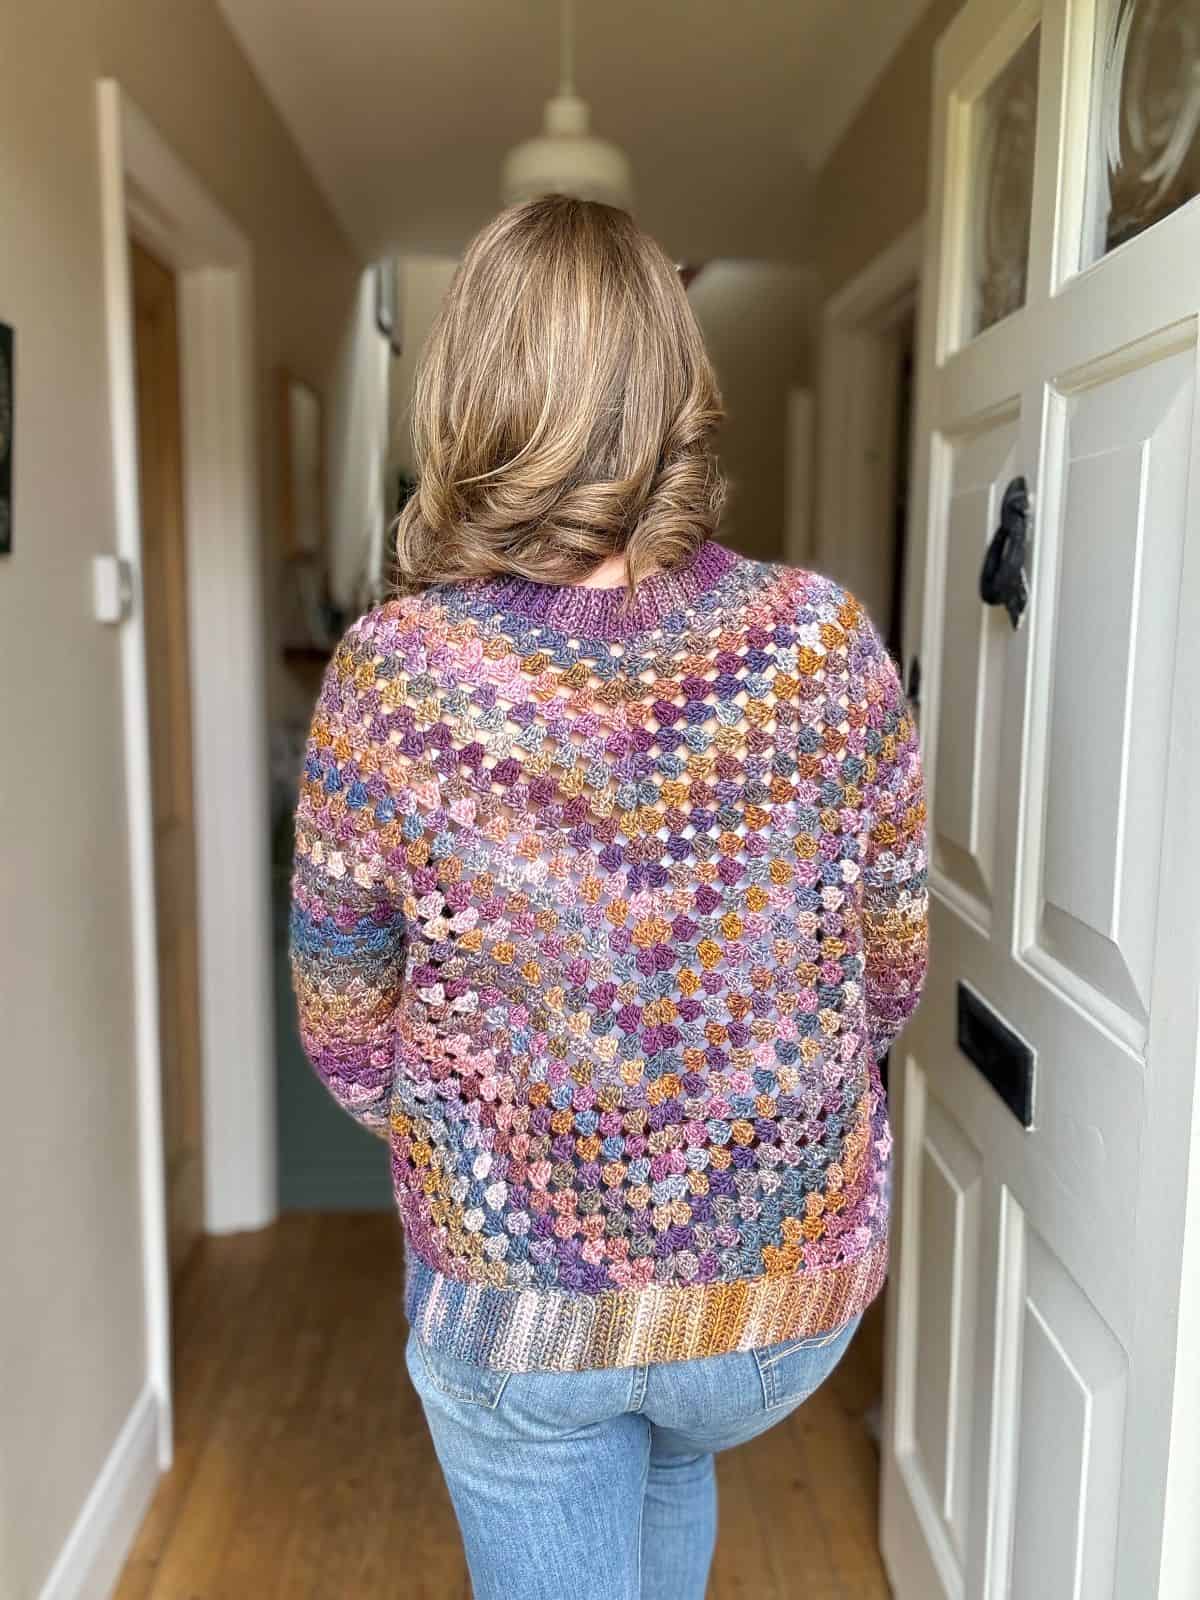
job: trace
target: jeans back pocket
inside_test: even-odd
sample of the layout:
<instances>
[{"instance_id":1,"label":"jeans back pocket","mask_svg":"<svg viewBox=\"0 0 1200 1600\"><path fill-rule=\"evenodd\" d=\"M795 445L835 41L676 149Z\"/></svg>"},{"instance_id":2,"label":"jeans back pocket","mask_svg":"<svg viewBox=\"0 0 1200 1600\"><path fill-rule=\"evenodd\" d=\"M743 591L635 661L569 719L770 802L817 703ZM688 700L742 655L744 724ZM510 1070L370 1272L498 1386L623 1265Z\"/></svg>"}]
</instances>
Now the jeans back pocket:
<instances>
[{"instance_id":1,"label":"jeans back pocket","mask_svg":"<svg viewBox=\"0 0 1200 1600\"><path fill-rule=\"evenodd\" d=\"M405 1354L408 1370L419 1395L426 1383L445 1397L482 1406L493 1411L498 1405L512 1373L475 1365L436 1348L411 1329Z\"/></svg>"},{"instance_id":2,"label":"jeans back pocket","mask_svg":"<svg viewBox=\"0 0 1200 1600\"><path fill-rule=\"evenodd\" d=\"M796 1340L789 1340L754 1351L762 1388L764 1406L767 1410L798 1404L809 1397L834 1370L848 1346L861 1318L861 1313L835 1329Z\"/></svg>"}]
</instances>

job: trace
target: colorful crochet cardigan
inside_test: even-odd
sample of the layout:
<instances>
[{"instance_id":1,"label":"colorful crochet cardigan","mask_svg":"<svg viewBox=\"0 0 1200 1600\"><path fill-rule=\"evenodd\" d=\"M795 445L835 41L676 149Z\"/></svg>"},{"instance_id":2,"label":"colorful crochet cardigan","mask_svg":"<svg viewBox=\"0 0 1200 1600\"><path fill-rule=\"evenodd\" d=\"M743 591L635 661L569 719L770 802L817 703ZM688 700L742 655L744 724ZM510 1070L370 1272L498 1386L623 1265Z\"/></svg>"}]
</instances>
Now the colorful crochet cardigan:
<instances>
[{"instance_id":1,"label":"colorful crochet cardigan","mask_svg":"<svg viewBox=\"0 0 1200 1600\"><path fill-rule=\"evenodd\" d=\"M894 667L859 604L828 580L778 564L751 561L710 540L686 563L627 591L504 579L437 586L374 610L348 631L325 676L307 748L297 817L291 942L302 1038L316 1070L345 1110L389 1140L395 1192L407 1235L406 1302L410 1323L431 1343L472 1362L510 1370L591 1368L707 1356L829 1330L862 1309L880 1288L886 1269L890 1138L877 1062L917 1003L926 963L925 808L916 734Z\"/></svg>"}]
</instances>

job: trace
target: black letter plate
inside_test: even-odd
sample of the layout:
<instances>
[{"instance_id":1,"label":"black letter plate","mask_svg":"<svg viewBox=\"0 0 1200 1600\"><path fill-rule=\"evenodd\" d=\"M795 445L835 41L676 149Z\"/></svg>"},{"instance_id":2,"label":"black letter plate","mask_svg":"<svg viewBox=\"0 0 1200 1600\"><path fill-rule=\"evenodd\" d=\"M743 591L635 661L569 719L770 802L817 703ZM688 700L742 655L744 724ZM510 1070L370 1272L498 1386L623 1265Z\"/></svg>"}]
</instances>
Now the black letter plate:
<instances>
[{"instance_id":1,"label":"black letter plate","mask_svg":"<svg viewBox=\"0 0 1200 1600\"><path fill-rule=\"evenodd\" d=\"M957 1045L996 1091L1016 1118L1028 1129L1033 1121L1034 1053L1031 1047L1008 1027L980 996L961 981L957 985Z\"/></svg>"}]
</instances>

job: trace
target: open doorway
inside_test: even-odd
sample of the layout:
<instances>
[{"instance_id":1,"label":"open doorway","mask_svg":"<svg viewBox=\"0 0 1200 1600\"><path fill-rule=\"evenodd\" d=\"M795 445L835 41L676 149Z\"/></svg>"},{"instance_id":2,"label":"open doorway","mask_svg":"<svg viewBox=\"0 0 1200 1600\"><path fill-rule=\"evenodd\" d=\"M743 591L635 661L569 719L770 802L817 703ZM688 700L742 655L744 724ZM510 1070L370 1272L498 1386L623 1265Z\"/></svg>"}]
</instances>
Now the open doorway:
<instances>
[{"instance_id":1,"label":"open doorway","mask_svg":"<svg viewBox=\"0 0 1200 1600\"><path fill-rule=\"evenodd\" d=\"M915 665L915 642L906 638L906 585L912 575L910 558L910 486L915 419L917 311L923 252L923 225L918 222L827 302L822 318L817 423L819 443L815 567L844 585L863 604L896 663L909 661L908 686L914 697L919 693L919 670ZM865 1318L860 1362L862 1425L877 1447L882 1440L884 1383L883 1329L890 1286ZM879 1066L885 1091L889 1089L889 1062L886 1056Z\"/></svg>"},{"instance_id":2,"label":"open doorway","mask_svg":"<svg viewBox=\"0 0 1200 1600\"><path fill-rule=\"evenodd\" d=\"M259 526L251 252L247 238L114 81L105 80L98 91L117 560L124 565L129 602L119 617L136 1023L136 1068L147 1384L157 1426L137 1443L166 1468L172 1455L171 1279L200 1235L263 1227L276 1213L273 1014L271 993L265 619Z\"/></svg>"},{"instance_id":3,"label":"open doorway","mask_svg":"<svg viewBox=\"0 0 1200 1600\"><path fill-rule=\"evenodd\" d=\"M174 1286L204 1229L203 1113L198 958L196 861L187 556L184 494L177 275L171 268L135 240L130 249L137 412L139 500L142 543L142 598L146 648L150 749L164 1174L169 1270Z\"/></svg>"},{"instance_id":4,"label":"open doorway","mask_svg":"<svg viewBox=\"0 0 1200 1600\"><path fill-rule=\"evenodd\" d=\"M903 661L904 601L908 571L911 461L913 442L916 346L916 299L906 303L903 314L888 332L893 356L888 369L888 401L893 410L892 444L890 469L891 501L890 603L885 617L881 616L880 624L885 643L895 659Z\"/></svg>"},{"instance_id":5,"label":"open doorway","mask_svg":"<svg viewBox=\"0 0 1200 1600\"><path fill-rule=\"evenodd\" d=\"M818 427L820 439L816 565L849 589L863 603L895 659L902 663L914 647L904 636L905 586L909 573L907 536L914 405L916 319L923 230L918 222L827 303L822 320Z\"/></svg>"}]
</instances>

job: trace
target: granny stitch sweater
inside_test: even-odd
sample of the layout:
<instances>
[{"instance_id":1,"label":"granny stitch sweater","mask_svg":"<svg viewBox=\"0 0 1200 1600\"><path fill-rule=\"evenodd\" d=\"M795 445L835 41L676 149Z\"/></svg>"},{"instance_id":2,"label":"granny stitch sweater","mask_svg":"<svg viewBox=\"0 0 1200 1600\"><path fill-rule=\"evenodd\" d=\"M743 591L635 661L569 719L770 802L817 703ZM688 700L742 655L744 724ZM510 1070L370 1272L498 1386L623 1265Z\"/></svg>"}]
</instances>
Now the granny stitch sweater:
<instances>
[{"instance_id":1,"label":"granny stitch sweater","mask_svg":"<svg viewBox=\"0 0 1200 1600\"><path fill-rule=\"evenodd\" d=\"M711 539L686 563L627 591L504 579L437 586L377 608L349 629L325 676L307 747L296 826L291 952L303 1040L316 1070L346 1111L389 1140L395 1193L407 1232L406 1301L410 1323L431 1343L474 1363L511 1370L588 1368L706 1356L828 1330L862 1309L882 1286L886 1260L890 1138L877 1062L917 1003L927 955L924 802L916 736L894 666L858 603L827 579L742 557Z\"/></svg>"}]
</instances>

